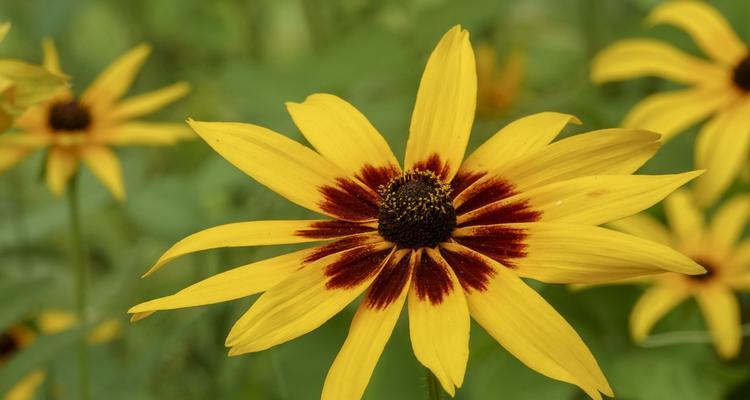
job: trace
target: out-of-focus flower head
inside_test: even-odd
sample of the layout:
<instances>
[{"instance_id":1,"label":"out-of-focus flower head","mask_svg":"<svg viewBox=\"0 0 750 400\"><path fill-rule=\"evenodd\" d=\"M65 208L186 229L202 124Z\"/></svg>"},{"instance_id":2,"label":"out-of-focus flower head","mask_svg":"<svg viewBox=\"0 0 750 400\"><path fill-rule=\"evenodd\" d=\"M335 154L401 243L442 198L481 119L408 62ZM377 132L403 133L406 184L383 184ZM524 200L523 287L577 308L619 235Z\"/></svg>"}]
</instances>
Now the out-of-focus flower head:
<instances>
[{"instance_id":1,"label":"out-of-focus flower head","mask_svg":"<svg viewBox=\"0 0 750 400\"><path fill-rule=\"evenodd\" d=\"M519 94L523 80L526 64L526 53L520 49L515 49L510 52L501 66L498 65L498 56L494 45L483 41L476 49L477 81L477 116L489 118L501 116L507 112L515 102Z\"/></svg>"}]
</instances>

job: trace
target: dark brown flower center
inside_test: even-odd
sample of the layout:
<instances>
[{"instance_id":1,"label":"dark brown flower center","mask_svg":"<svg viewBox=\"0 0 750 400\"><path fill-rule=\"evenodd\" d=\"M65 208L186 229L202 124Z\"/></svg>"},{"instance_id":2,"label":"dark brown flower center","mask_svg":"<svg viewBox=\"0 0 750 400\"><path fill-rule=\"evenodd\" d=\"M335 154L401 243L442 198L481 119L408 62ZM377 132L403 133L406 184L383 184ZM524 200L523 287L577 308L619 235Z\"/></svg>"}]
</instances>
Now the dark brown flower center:
<instances>
[{"instance_id":1,"label":"dark brown flower center","mask_svg":"<svg viewBox=\"0 0 750 400\"><path fill-rule=\"evenodd\" d=\"M76 100L64 101L53 103L49 109L48 120L49 127L53 130L59 132L66 132L87 130L91 122L91 117L88 108L83 105Z\"/></svg>"},{"instance_id":2,"label":"dark brown flower center","mask_svg":"<svg viewBox=\"0 0 750 400\"><path fill-rule=\"evenodd\" d=\"M432 171L412 171L394 179L380 189L382 200L378 215L378 230L381 236L387 240L393 242L402 248L409 248L432 247L448 239L456 226L456 213L450 197L450 186L442 183Z\"/></svg>"},{"instance_id":3,"label":"dark brown flower center","mask_svg":"<svg viewBox=\"0 0 750 400\"><path fill-rule=\"evenodd\" d=\"M738 88L746 92L750 92L750 55L747 55L735 68L733 74L733 81Z\"/></svg>"},{"instance_id":4,"label":"dark brown flower center","mask_svg":"<svg viewBox=\"0 0 750 400\"><path fill-rule=\"evenodd\" d=\"M19 348L19 344L14 336L7 332L2 332L4 333L0 333L0 363L8 358Z\"/></svg>"},{"instance_id":5,"label":"dark brown flower center","mask_svg":"<svg viewBox=\"0 0 750 400\"><path fill-rule=\"evenodd\" d=\"M699 275L687 275L691 279L695 281L701 282L705 282L711 280L716 274L717 270L715 266L711 261L701 258L695 258L694 261L706 269L706 273Z\"/></svg>"}]
</instances>

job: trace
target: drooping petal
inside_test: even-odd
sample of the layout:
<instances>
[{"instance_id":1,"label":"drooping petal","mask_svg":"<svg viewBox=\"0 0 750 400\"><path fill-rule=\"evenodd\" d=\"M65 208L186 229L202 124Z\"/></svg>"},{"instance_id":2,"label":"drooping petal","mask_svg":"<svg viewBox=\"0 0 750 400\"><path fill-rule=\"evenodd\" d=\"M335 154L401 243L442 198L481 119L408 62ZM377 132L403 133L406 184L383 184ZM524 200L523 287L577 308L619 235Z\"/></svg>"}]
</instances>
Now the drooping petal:
<instances>
[{"instance_id":1,"label":"drooping petal","mask_svg":"<svg viewBox=\"0 0 750 400\"><path fill-rule=\"evenodd\" d=\"M365 180L364 169L382 170L385 176L369 185L376 190L379 184L385 184L400 171L399 165L389 146L383 137L357 109L339 97L328 94L313 94L301 103L287 103L287 108L295 123L306 138L319 153L351 175L357 175L360 179Z\"/></svg>"},{"instance_id":2,"label":"drooping petal","mask_svg":"<svg viewBox=\"0 0 750 400\"><path fill-rule=\"evenodd\" d=\"M705 119L715 112L736 99L738 95L722 86L700 87L651 95L633 107L623 121L622 126L626 128L633 128L644 129L656 132L662 135L662 140L667 141L677 134Z\"/></svg>"},{"instance_id":3,"label":"drooping petal","mask_svg":"<svg viewBox=\"0 0 750 400\"><path fill-rule=\"evenodd\" d=\"M736 297L731 290L721 285L714 285L708 284L696 292L696 299L703 313L707 323L718 354L725 359L730 359L736 357L739 352L742 340L742 336L739 305Z\"/></svg>"},{"instance_id":4,"label":"drooping petal","mask_svg":"<svg viewBox=\"0 0 750 400\"><path fill-rule=\"evenodd\" d=\"M237 247L282 244L304 243L343 236L348 234L328 236L319 236L306 234L307 231L314 230L317 225L327 221L297 220L281 221L256 221L235 223L217 226L193 234L179 241L164 253L155 264L144 276L150 275L169 262L184 255L204 250L228 247Z\"/></svg>"},{"instance_id":5,"label":"drooping petal","mask_svg":"<svg viewBox=\"0 0 750 400\"><path fill-rule=\"evenodd\" d=\"M741 236L747 226L748 220L750 217L750 195L746 194L741 194L735 196L721 206L713 217L709 229L709 233L712 244L721 252L729 252Z\"/></svg>"},{"instance_id":6,"label":"drooping petal","mask_svg":"<svg viewBox=\"0 0 750 400\"><path fill-rule=\"evenodd\" d=\"M630 329L631 335L634 341L639 342L645 340L654 325L666 314L690 295L684 286L674 284L670 285L664 284L657 284L646 290L636 303L630 315Z\"/></svg>"},{"instance_id":7,"label":"drooping petal","mask_svg":"<svg viewBox=\"0 0 750 400\"><path fill-rule=\"evenodd\" d=\"M673 175L600 175L583 177L550 184L503 199L458 217L458 225L482 225L483 220L490 219L503 210L511 209L517 204L522 204L539 213L542 221L551 222L598 225L632 215L657 203L677 188L699 175L700 171Z\"/></svg>"},{"instance_id":8,"label":"drooping petal","mask_svg":"<svg viewBox=\"0 0 750 400\"><path fill-rule=\"evenodd\" d=\"M646 39L622 40L610 46L598 54L595 58L592 65L592 80L597 83L637 78L645 76L655 76L687 84L713 83L724 82L729 78L727 69L689 55L668 44L659 41Z\"/></svg>"},{"instance_id":9,"label":"drooping petal","mask_svg":"<svg viewBox=\"0 0 750 400\"><path fill-rule=\"evenodd\" d=\"M259 182L293 202L309 209L341 219L350 220L371 220L377 217L378 206L376 193L353 181L346 172L314 151L284 136L259 126L237 123L216 123L200 122L189 120L190 126L210 145L228 161Z\"/></svg>"},{"instance_id":10,"label":"drooping petal","mask_svg":"<svg viewBox=\"0 0 750 400\"><path fill-rule=\"evenodd\" d=\"M464 160L459 173L467 174L479 171L491 171L508 162L525 154L533 152L549 144L568 123L582 124L575 116L553 112L541 112L514 121L500 130L480 146Z\"/></svg>"},{"instance_id":11,"label":"drooping petal","mask_svg":"<svg viewBox=\"0 0 750 400\"><path fill-rule=\"evenodd\" d=\"M476 105L477 81L475 61L469 38L469 33L456 25L444 35L429 58L421 80L411 121L405 157L405 169L423 168L434 157L439 157L437 164L429 168L446 181L450 181L462 162L473 122Z\"/></svg>"},{"instance_id":12,"label":"drooping petal","mask_svg":"<svg viewBox=\"0 0 750 400\"><path fill-rule=\"evenodd\" d=\"M666 215L669 225L679 241L683 244L687 244L696 243L703 239L704 221L704 216L702 211L698 209L694 203L693 198L687 190L679 190L670 195L664 202L664 206Z\"/></svg>"},{"instance_id":13,"label":"drooping petal","mask_svg":"<svg viewBox=\"0 0 750 400\"><path fill-rule=\"evenodd\" d=\"M456 388L462 385L469 353L470 317L464 294L459 281L451 267L435 249L425 249L415 267L412 286L409 293L408 301L410 338L416 358L436 376L447 393L454 397ZM440 285L437 281L442 279L448 283L447 289L438 301L431 297L429 291L425 291L421 288L433 288Z\"/></svg>"},{"instance_id":14,"label":"drooping petal","mask_svg":"<svg viewBox=\"0 0 750 400\"><path fill-rule=\"evenodd\" d=\"M550 378L577 385L593 399L601 399L600 392L611 397L613 392L592 354L572 327L538 294L513 273L502 265L495 264L497 274L486 290L466 293L471 316L494 338L507 350L528 367Z\"/></svg>"},{"instance_id":15,"label":"drooping petal","mask_svg":"<svg viewBox=\"0 0 750 400\"><path fill-rule=\"evenodd\" d=\"M511 261L516 271L520 276L534 279L547 283L599 283L670 271L688 274L700 274L706 272L703 268L687 257L669 247L619 232L594 226L554 223L537 223L526 223L491 225L460 228L453 233L457 241L462 242L463 238L471 239L465 242L482 252L479 243L490 249L494 243L500 248L504 243L504 235L511 232L521 235L524 247L517 249Z\"/></svg>"},{"instance_id":16,"label":"drooping petal","mask_svg":"<svg viewBox=\"0 0 750 400\"><path fill-rule=\"evenodd\" d=\"M117 104L108 116L110 118L122 120L135 118L152 113L177 100L185 96L190 90L190 85L185 82L179 82L154 91L128 98Z\"/></svg>"},{"instance_id":17,"label":"drooping petal","mask_svg":"<svg viewBox=\"0 0 750 400\"><path fill-rule=\"evenodd\" d=\"M120 124L107 129L107 131L97 136L97 139L106 144L116 146L131 146L135 145L148 146L164 146L173 145L182 140L195 139L196 135L186 124L178 123L127 122L129 123Z\"/></svg>"},{"instance_id":18,"label":"drooping petal","mask_svg":"<svg viewBox=\"0 0 750 400\"><path fill-rule=\"evenodd\" d=\"M47 184L51 191L56 196L60 196L65 192L67 184L76 171L78 164L78 156L72 150L54 147L49 150L46 162L46 171L45 175Z\"/></svg>"},{"instance_id":19,"label":"drooping petal","mask_svg":"<svg viewBox=\"0 0 750 400\"><path fill-rule=\"evenodd\" d=\"M665 3L654 9L647 19L650 24L669 24L679 27L688 33L702 50L712 58L732 67L747 53L747 48L737 36L724 17L712 7L705 3L696 1L676 1Z\"/></svg>"},{"instance_id":20,"label":"drooping petal","mask_svg":"<svg viewBox=\"0 0 750 400\"><path fill-rule=\"evenodd\" d=\"M112 150L104 146L97 146L91 145L84 148L81 155L83 161L92 172L109 190L117 200L122 201L125 197L125 193L121 167L119 160Z\"/></svg>"},{"instance_id":21,"label":"drooping petal","mask_svg":"<svg viewBox=\"0 0 750 400\"><path fill-rule=\"evenodd\" d=\"M382 307L374 307L365 300L361 303L355 315L345 342L328 372L321 396L321 400L343 400L360 399L364 392L379 358L397 322L404 303L411 278L411 271L412 265L402 266L407 269L406 279L399 282L400 287L394 287L394 300ZM410 256L406 253L403 257L408 261ZM366 296L371 297L372 287Z\"/></svg>"},{"instance_id":22,"label":"drooping petal","mask_svg":"<svg viewBox=\"0 0 750 400\"><path fill-rule=\"evenodd\" d=\"M392 252L391 244L383 242L378 244L361 246L344 252L328 256L309 264L291 275L268 291L263 294L235 324L227 337L226 345L231 346L230 355L235 355L260 351L296 338L317 328L340 311L362 293L378 275Z\"/></svg>"},{"instance_id":23,"label":"drooping petal","mask_svg":"<svg viewBox=\"0 0 750 400\"><path fill-rule=\"evenodd\" d=\"M108 108L125 94L130 87L141 67L150 53L151 47L146 44L140 44L118 58L107 67L84 92L81 97L81 101L94 109Z\"/></svg>"},{"instance_id":24,"label":"drooping petal","mask_svg":"<svg viewBox=\"0 0 750 400\"><path fill-rule=\"evenodd\" d=\"M670 232L666 229L662 223L645 213L642 213L608 223L608 227L612 228L619 231L643 238L665 245L670 245L671 241Z\"/></svg>"},{"instance_id":25,"label":"drooping petal","mask_svg":"<svg viewBox=\"0 0 750 400\"><path fill-rule=\"evenodd\" d=\"M696 181L695 195L701 205L708 205L715 201L732 182L746 162L750 151L750 119L746 117L750 114L750 101L745 99L743 102L729 109L718 115L703 128L696 141L695 156L696 167L707 170L705 175Z\"/></svg>"}]
</instances>

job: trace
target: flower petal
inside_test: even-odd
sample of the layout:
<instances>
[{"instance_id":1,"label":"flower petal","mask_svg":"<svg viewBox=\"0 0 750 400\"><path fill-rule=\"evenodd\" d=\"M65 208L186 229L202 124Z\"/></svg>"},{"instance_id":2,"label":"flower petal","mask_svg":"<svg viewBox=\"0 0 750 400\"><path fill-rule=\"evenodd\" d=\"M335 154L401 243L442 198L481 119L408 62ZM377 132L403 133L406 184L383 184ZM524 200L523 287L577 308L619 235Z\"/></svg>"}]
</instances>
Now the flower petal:
<instances>
[{"instance_id":1,"label":"flower petal","mask_svg":"<svg viewBox=\"0 0 750 400\"><path fill-rule=\"evenodd\" d=\"M568 123L581 124L580 120L571 115L553 112L541 112L514 121L503 128L491 137L466 158L461 166L461 172L468 173L493 170L510 161L525 154L533 152L546 146L555 138Z\"/></svg>"},{"instance_id":2,"label":"flower petal","mask_svg":"<svg viewBox=\"0 0 750 400\"><path fill-rule=\"evenodd\" d=\"M164 253L150 270L143 275L144 277L153 273L169 262L184 255L200 251L219 248L301 243L333 238L340 236L346 236L346 234L323 237L304 234L309 230L314 229L316 225L326 221L298 220L256 221L235 223L217 226L195 233L179 241Z\"/></svg>"},{"instance_id":3,"label":"flower petal","mask_svg":"<svg viewBox=\"0 0 750 400\"><path fill-rule=\"evenodd\" d=\"M59 58L57 50L53 40L51 38L45 37L42 42L43 52L43 67L50 71L57 74L61 74L63 73L60 66Z\"/></svg>"},{"instance_id":4,"label":"flower petal","mask_svg":"<svg viewBox=\"0 0 750 400\"><path fill-rule=\"evenodd\" d=\"M112 150L104 146L86 146L82 151L81 157L86 165L92 172L110 191L117 200L122 201L125 197L125 193L121 168L119 160Z\"/></svg>"},{"instance_id":5,"label":"flower petal","mask_svg":"<svg viewBox=\"0 0 750 400\"><path fill-rule=\"evenodd\" d=\"M608 47L597 55L592 64L592 80L596 83L637 78L645 76L655 76L687 84L727 82L727 69L689 55L668 44L659 41L646 39L632 39L618 42Z\"/></svg>"},{"instance_id":6,"label":"flower petal","mask_svg":"<svg viewBox=\"0 0 750 400\"><path fill-rule=\"evenodd\" d=\"M127 92L141 67L150 53L151 47L146 44L140 44L118 58L106 68L84 92L81 97L81 101L94 109L107 108L120 98Z\"/></svg>"},{"instance_id":7,"label":"flower petal","mask_svg":"<svg viewBox=\"0 0 750 400\"><path fill-rule=\"evenodd\" d=\"M439 156L441 164L435 172L447 181L451 179L461 164L468 141L474 117L476 105L477 81L475 61L469 38L469 32L456 25L444 35L429 58L421 80L411 121L405 157L405 170L417 168L434 156Z\"/></svg>"},{"instance_id":8,"label":"flower petal","mask_svg":"<svg viewBox=\"0 0 750 400\"><path fill-rule=\"evenodd\" d=\"M374 308L365 301L361 303L355 315L345 342L328 372L321 396L321 400L341 400L360 399L364 393L376 364L397 322L405 300L411 277L409 273L395 299L383 308Z\"/></svg>"},{"instance_id":9,"label":"flower petal","mask_svg":"<svg viewBox=\"0 0 750 400\"><path fill-rule=\"evenodd\" d=\"M354 190L364 191L363 187L355 182L343 181L347 173L314 151L284 136L259 126L237 123L208 123L189 120L190 125L210 146L231 163L262 184L293 202L314 211L348 220L365 220L377 215L377 205L371 204L374 200L368 202L364 208L349 212L349 208L358 206L367 193L361 192L354 193ZM353 193L351 200L356 204L345 203L342 208L335 204L339 199L333 197ZM342 182L351 184L346 190L333 193L328 188L336 189L341 187Z\"/></svg>"},{"instance_id":10,"label":"flower petal","mask_svg":"<svg viewBox=\"0 0 750 400\"><path fill-rule=\"evenodd\" d=\"M541 213L541 220L548 222L571 223L591 225L598 225L634 214L655 204L679 187L702 173L702 171L671 175L599 175L576 178L543 186L506 198L460 216L458 220L458 225L480 225L483 217L504 208L509 208L516 204L524 204L536 212Z\"/></svg>"},{"instance_id":11,"label":"flower petal","mask_svg":"<svg viewBox=\"0 0 750 400\"><path fill-rule=\"evenodd\" d=\"M4 147L0 147L0 173L10 168L20 162L36 149L23 146L6 146Z\"/></svg>"},{"instance_id":12,"label":"flower petal","mask_svg":"<svg viewBox=\"0 0 750 400\"><path fill-rule=\"evenodd\" d=\"M670 284L658 284L647 289L635 304L630 316L630 329L631 335L634 341L639 342L645 340L654 325L666 314L690 295L686 288L680 285Z\"/></svg>"},{"instance_id":13,"label":"flower petal","mask_svg":"<svg viewBox=\"0 0 750 400\"><path fill-rule=\"evenodd\" d=\"M703 239L704 223L704 219L703 212L696 207L689 192L685 190L678 190L671 195L664 201L664 206L667 219L672 230L681 244L686 245L699 242Z\"/></svg>"},{"instance_id":14,"label":"flower petal","mask_svg":"<svg viewBox=\"0 0 750 400\"><path fill-rule=\"evenodd\" d=\"M725 87L698 87L688 89L651 95L633 107L623 121L622 126L626 128L636 128L650 130L661 134L664 141L668 140L678 133L685 130L703 120L713 113L736 99L738 95Z\"/></svg>"},{"instance_id":15,"label":"flower petal","mask_svg":"<svg viewBox=\"0 0 750 400\"><path fill-rule=\"evenodd\" d=\"M738 301L734 293L729 289L720 285L709 285L703 287L696 292L696 299L705 317L718 354L725 359L730 359L736 357L740 350L742 339L740 312Z\"/></svg>"},{"instance_id":16,"label":"flower petal","mask_svg":"<svg viewBox=\"0 0 750 400\"><path fill-rule=\"evenodd\" d=\"M287 103L287 108L295 123L305 137L319 153L351 175L361 175L364 167L377 168L384 168L395 175L399 173L400 169L398 162L384 138L360 112L350 104L337 96L326 94L315 94L310 96L302 103Z\"/></svg>"},{"instance_id":17,"label":"flower petal","mask_svg":"<svg viewBox=\"0 0 750 400\"><path fill-rule=\"evenodd\" d=\"M716 247L719 252L729 252L741 236L747 226L748 220L750 217L750 195L746 194L741 194L735 196L721 206L713 217L709 229L709 234L711 239L712 245Z\"/></svg>"},{"instance_id":18,"label":"flower petal","mask_svg":"<svg viewBox=\"0 0 750 400\"><path fill-rule=\"evenodd\" d=\"M747 54L747 48L737 36L728 23L720 13L710 6L704 3L695 1L676 1L662 4L653 10L647 19L650 24L669 24L679 27L688 33L702 50L713 59L733 67Z\"/></svg>"},{"instance_id":19,"label":"flower petal","mask_svg":"<svg viewBox=\"0 0 750 400\"><path fill-rule=\"evenodd\" d=\"M707 170L705 175L696 181L695 195L701 205L708 205L715 201L732 182L746 162L750 149L750 121L747 117L750 113L750 101L745 99L742 103L718 115L703 128L696 141L695 156L696 167Z\"/></svg>"},{"instance_id":20,"label":"flower petal","mask_svg":"<svg viewBox=\"0 0 750 400\"><path fill-rule=\"evenodd\" d=\"M179 82L169 86L150 92L126 99L116 105L108 117L121 120L135 118L152 113L177 100L185 96L190 90L190 85L185 82Z\"/></svg>"},{"instance_id":21,"label":"flower petal","mask_svg":"<svg viewBox=\"0 0 750 400\"><path fill-rule=\"evenodd\" d=\"M186 124L180 123L162 123L140 122L136 121L117 125L113 127L108 128L106 132L96 137L100 141L109 145L118 146L130 146L134 145L151 146L166 146L173 145L182 140L195 139L196 135Z\"/></svg>"},{"instance_id":22,"label":"flower petal","mask_svg":"<svg viewBox=\"0 0 750 400\"><path fill-rule=\"evenodd\" d=\"M609 223L607 227L632 235L643 238L665 245L670 245L671 241L670 233L663 224L651 216L645 213L641 213Z\"/></svg>"},{"instance_id":23,"label":"flower petal","mask_svg":"<svg viewBox=\"0 0 750 400\"><path fill-rule=\"evenodd\" d=\"M600 392L608 396L614 396L612 390L592 354L575 331L543 298L509 270L501 265L495 263L497 274L485 291L467 292L467 300L471 315L482 327L506 349L528 367L548 377L579 386L593 399L601 399Z\"/></svg>"},{"instance_id":24,"label":"flower petal","mask_svg":"<svg viewBox=\"0 0 750 400\"><path fill-rule=\"evenodd\" d=\"M689 258L669 247L622 233L594 226L554 223L519 223L515 224L488 225L456 229L454 235L460 243L462 237L473 238L474 243L484 238L489 244L504 231L510 231L525 235L523 252L512 260L515 270L520 276L537 280L547 283L604 283L644 275L654 274L670 271L688 274L700 274L706 271Z\"/></svg>"},{"instance_id":25,"label":"flower petal","mask_svg":"<svg viewBox=\"0 0 750 400\"><path fill-rule=\"evenodd\" d=\"M46 162L46 182L52 193L56 196L61 196L65 191L69 181L75 173L78 165L78 156L71 150L62 148L52 147L49 151Z\"/></svg>"},{"instance_id":26,"label":"flower petal","mask_svg":"<svg viewBox=\"0 0 750 400\"><path fill-rule=\"evenodd\" d=\"M260 351L296 338L317 328L344 308L360 295L370 284L389 260L392 244L382 242L378 244L362 246L340 253L325 257L308 265L294 273L262 295L240 319L235 323L226 340L226 345L231 346L230 355L235 355ZM333 286L331 281L337 278L339 273L348 273L357 274L358 279L345 286Z\"/></svg>"},{"instance_id":27,"label":"flower petal","mask_svg":"<svg viewBox=\"0 0 750 400\"><path fill-rule=\"evenodd\" d=\"M421 259L415 267L414 280L408 296L410 338L416 358L436 376L446 392L454 397L456 388L462 385L469 353L470 316L461 284L450 266L435 249L427 249L421 254ZM441 268L451 284L439 303L435 302L428 296L423 296L418 289L421 285L415 281L419 279L426 280L422 285L429 285L432 278L431 273L419 271L426 268Z\"/></svg>"}]
</instances>

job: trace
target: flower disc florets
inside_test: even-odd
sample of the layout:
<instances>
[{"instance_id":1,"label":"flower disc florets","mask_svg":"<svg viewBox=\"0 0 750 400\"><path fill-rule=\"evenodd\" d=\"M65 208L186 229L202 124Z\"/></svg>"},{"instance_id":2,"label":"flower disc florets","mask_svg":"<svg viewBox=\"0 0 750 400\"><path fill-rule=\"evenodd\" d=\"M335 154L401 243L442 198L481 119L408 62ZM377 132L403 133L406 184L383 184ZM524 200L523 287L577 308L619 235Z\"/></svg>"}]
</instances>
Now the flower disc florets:
<instances>
[{"instance_id":1,"label":"flower disc florets","mask_svg":"<svg viewBox=\"0 0 750 400\"><path fill-rule=\"evenodd\" d=\"M379 189L382 199L378 217L378 230L381 236L387 240L395 243L402 248L409 248L432 247L448 239L456 225L456 213L452 203L450 195L451 191L450 186L440 181L435 174L430 171L412 171L394 179Z\"/></svg>"},{"instance_id":2,"label":"flower disc florets","mask_svg":"<svg viewBox=\"0 0 750 400\"><path fill-rule=\"evenodd\" d=\"M48 125L55 131L77 131L86 130L89 126L91 122L91 117L88 109L75 100L65 101L55 103L50 106L48 117Z\"/></svg>"},{"instance_id":3,"label":"flower disc florets","mask_svg":"<svg viewBox=\"0 0 750 400\"><path fill-rule=\"evenodd\" d=\"M750 55L748 55L736 66L733 72L733 81L737 87L746 92L750 92Z\"/></svg>"}]
</instances>

